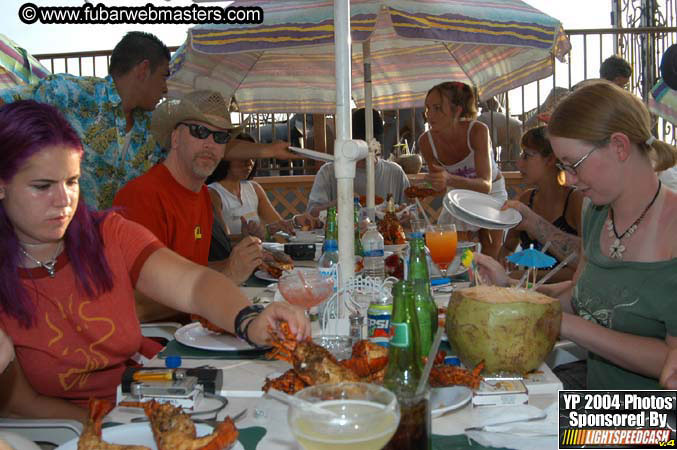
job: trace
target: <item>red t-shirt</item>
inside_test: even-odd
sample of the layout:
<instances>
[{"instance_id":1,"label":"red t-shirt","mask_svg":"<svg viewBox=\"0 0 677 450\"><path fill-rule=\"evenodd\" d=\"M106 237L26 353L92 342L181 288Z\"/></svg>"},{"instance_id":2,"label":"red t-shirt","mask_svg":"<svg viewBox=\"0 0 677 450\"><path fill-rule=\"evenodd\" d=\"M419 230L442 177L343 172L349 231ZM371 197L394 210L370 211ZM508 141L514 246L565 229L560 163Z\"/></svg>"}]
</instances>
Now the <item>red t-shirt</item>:
<instances>
[{"instance_id":1,"label":"red t-shirt","mask_svg":"<svg viewBox=\"0 0 677 450\"><path fill-rule=\"evenodd\" d=\"M203 185L200 191L196 193L186 188L176 181L164 164L160 163L156 165L145 174L127 183L115 196L113 205L121 207L120 213L129 219L141 224L152 232L170 249L195 263L206 266L208 261L213 219L211 203L207 187Z\"/></svg>"},{"instance_id":2,"label":"red t-shirt","mask_svg":"<svg viewBox=\"0 0 677 450\"><path fill-rule=\"evenodd\" d=\"M66 399L86 408L89 396L115 401L115 388L119 384L127 361L141 349L143 340L135 311L134 288L141 269L148 257L162 245L154 236L142 227L111 212L101 225L105 256L113 275L113 290L95 298L90 298L78 289L72 267L65 251L60 254L57 261L55 278L50 278L44 268L20 269L19 274L36 307L36 324L28 329L21 327L16 320L0 312L0 325L13 340L17 359L34 390L39 394Z\"/></svg>"}]
</instances>

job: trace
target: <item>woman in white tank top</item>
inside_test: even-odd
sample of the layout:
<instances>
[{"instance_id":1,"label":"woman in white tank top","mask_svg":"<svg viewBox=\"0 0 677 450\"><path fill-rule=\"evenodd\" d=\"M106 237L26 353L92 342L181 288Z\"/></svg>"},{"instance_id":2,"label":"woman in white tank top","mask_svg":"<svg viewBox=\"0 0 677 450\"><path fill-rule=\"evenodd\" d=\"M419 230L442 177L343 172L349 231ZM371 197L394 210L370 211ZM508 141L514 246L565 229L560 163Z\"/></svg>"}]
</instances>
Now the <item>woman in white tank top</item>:
<instances>
[{"instance_id":1,"label":"woman in white tank top","mask_svg":"<svg viewBox=\"0 0 677 450\"><path fill-rule=\"evenodd\" d=\"M493 156L488 129L484 124L475 120L477 113L476 101L472 89L466 84L459 82L446 82L435 86L428 92L425 102L425 114L431 130L419 136L419 147L430 171L426 178L437 191L446 191L452 189L466 189L488 194L502 202L508 199L504 179ZM496 257L502 245L503 235L502 230L489 230L481 229L459 221L443 209L438 223L456 223L458 231L473 234L477 230L483 253ZM468 239L467 235L460 234L459 240Z\"/></svg>"},{"instance_id":2,"label":"woman in white tank top","mask_svg":"<svg viewBox=\"0 0 677 450\"><path fill-rule=\"evenodd\" d=\"M215 210L220 212L220 217L214 218L221 221L229 235L243 235L242 225L244 220L247 224L247 234L253 234L263 239L265 234L264 225L270 225L270 231L284 230L289 232L293 231L293 221L285 221L274 208L261 186L250 179L254 176L256 164L254 160L221 161L208 180L211 200Z\"/></svg>"}]
</instances>

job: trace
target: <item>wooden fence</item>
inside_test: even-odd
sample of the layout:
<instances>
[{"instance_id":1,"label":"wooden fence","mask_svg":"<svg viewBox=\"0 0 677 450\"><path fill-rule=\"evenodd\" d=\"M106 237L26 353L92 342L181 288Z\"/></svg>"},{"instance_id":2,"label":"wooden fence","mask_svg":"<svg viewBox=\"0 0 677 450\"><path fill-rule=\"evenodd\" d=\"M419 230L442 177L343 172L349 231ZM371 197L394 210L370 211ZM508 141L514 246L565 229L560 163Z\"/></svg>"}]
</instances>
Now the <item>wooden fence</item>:
<instances>
[{"instance_id":1,"label":"wooden fence","mask_svg":"<svg viewBox=\"0 0 677 450\"><path fill-rule=\"evenodd\" d=\"M297 176L279 176L257 177L253 179L261 185L276 209L282 217L287 218L300 213L305 212L314 177L309 175L301 175ZM520 172L503 172L506 182L509 198L515 198L525 187ZM442 202L440 197L423 199L424 208L431 218L437 219L442 209ZM422 182L425 174L408 175L412 184Z\"/></svg>"}]
</instances>

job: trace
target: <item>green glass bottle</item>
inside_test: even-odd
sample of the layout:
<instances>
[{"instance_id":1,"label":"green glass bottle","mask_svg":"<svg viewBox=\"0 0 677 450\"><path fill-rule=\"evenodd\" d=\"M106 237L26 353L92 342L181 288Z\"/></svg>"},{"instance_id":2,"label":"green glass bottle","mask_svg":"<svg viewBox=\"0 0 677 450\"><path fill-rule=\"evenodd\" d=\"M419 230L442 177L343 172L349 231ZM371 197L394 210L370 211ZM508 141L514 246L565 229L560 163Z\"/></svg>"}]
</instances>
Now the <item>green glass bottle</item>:
<instances>
[{"instance_id":1,"label":"green glass bottle","mask_svg":"<svg viewBox=\"0 0 677 450\"><path fill-rule=\"evenodd\" d=\"M364 256L361 242L359 226L359 215L361 207L359 201L359 197L354 197L354 248L355 258Z\"/></svg>"},{"instance_id":2,"label":"green glass bottle","mask_svg":"<svg viewBox=\"0 0 677 450\"><path fill-rule=\"evenodd\" d=\"M393 286L393 310L390 324L391 330L391 337L389 343L389 357L383 383L385 387L389 389L399 396L400 393L407 394L413 394L422 375L423 367L420 349L420 330L416 312L413 291L411 283L404 281L400 281Z\"/></svg>"},{"instance_id":3,"label":"green glass bottle","mask_svg":"<svg viewBox=\"0 0 677 450\"><path fill-rule=\"evenodd\" d=\"M412 281L415 307L421 335L421 356L428 356L432 342L437 331L438 324L437 317L437 308L430 290L430 283L426 280L417 279Z\"/></svg>"},{"instance_id":4,"label":"green glass bottle","mask_svg":"<svg viewBox=\"0 0 677 450\"><path fill-rule=\"evenodd\" d=\"M429 352L432 341L437 330L437 307L431 292L429 274L423 233L419 232L414 232L409 235L410 249L407 278L413 285L416 308L421 334L421 350L422 356L427 356Z\"/></svg>"},{"instance_id":5,"label":"green glass bottle","mask_svg":"<svg viewBox=\"0 0 677 450\"><path fill-rule=\"evenodd\" d=\"M407 280L412 281L419 279L429 282L430 278L426 255L424 236L422 232L412 232L409 237L410 252L408 266Z\"/></svg>"},{"instance_id":6,"label":"green glass bottle","mask_svg":"<svg viewBox=\"0 0 677 450\"><path fill-rule=\"evenodd\" d=\"M336 218L337 211L336 207L332 205L327 211L327 215L325 227L325 243L332 240L338 242L338 238L337 217ZM323 246L323 252L324 250L324 244Z\"/></svg>"}]
</instances>

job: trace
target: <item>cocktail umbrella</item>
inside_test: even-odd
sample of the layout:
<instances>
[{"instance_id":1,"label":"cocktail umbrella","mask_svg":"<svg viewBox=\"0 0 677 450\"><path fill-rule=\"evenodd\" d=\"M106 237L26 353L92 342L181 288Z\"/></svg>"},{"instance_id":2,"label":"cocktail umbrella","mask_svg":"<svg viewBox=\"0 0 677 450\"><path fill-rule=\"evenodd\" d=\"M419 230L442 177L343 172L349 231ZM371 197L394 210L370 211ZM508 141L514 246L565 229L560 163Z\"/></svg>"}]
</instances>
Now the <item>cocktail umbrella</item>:
<instances>
[{"instance_id":1,"label":"cocktail umbrella","mask_svg":"<svg viewBox=\"0 0 677 450\"><path fill-rule=\"evenodd\" d=\"M35 83L46 76L50 73L42 64L25 50L10 39L4 35L0 34L0 90L13 87L19 85Z\"/></svg>"},{"instance_id":2,"label":"cocktail umbrella","mask_svg":"<svg viewBox=\"0 0 677 450\"><path fill-rule=\"evenodd\" d=\"M508 261L518 265L527 267L528 272L533 271L534 285L536 281L536 271L532 269L539 269L551 267L556 263L556 259L540 251L533 248L533 244L532 243L528 249L514 253L507 257Z\"/></svg>"},{"instance_id":3,"label":"cocktail umbrella","mask_svg":"<svg viewBox=\"0 0 677 450\"><path fill-rule=\"evenodd\" d=\"M438 83L452 80L461 81L475 87L481 100L552 74L553 58L563 59L571 47L559 21L518 0L351 0L350 18L352 98L358 107L365 106L367 121L371 120L370 107L384 110L422 106L427 89ZM265 16L262 24L211 24L192 27L185 43L175 54L171 62L170 95L178 95L197 88L215 89L226 95L235 95L241 112L282 112L335 113L334 30L333 2L325 0L240 0L231 5L261 7ZM367 167L367 209L374 209L373 162L369 157ZM367 123L367 138L372 127Z\"/></svg>"}]
</instances>

